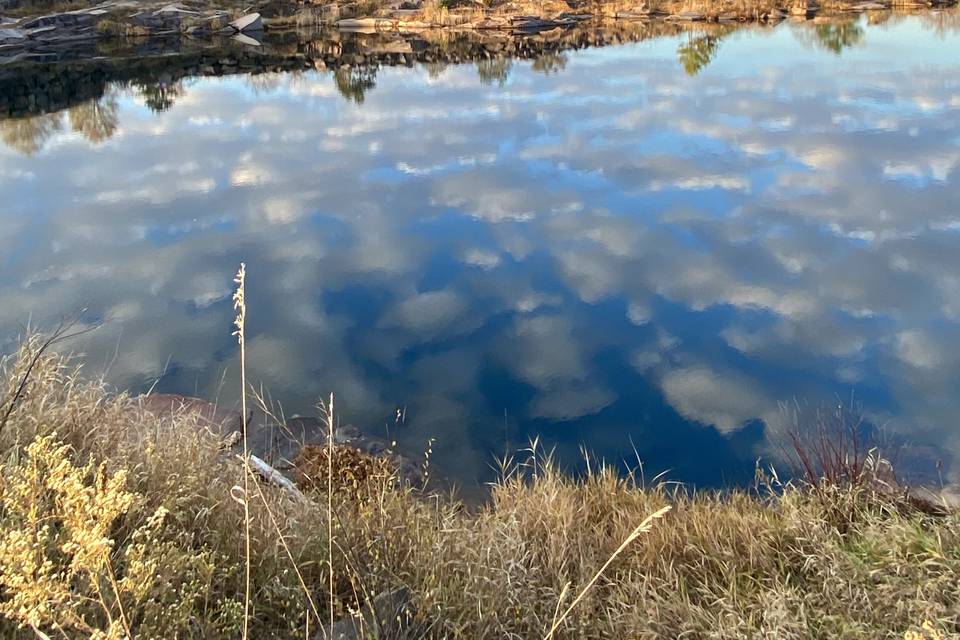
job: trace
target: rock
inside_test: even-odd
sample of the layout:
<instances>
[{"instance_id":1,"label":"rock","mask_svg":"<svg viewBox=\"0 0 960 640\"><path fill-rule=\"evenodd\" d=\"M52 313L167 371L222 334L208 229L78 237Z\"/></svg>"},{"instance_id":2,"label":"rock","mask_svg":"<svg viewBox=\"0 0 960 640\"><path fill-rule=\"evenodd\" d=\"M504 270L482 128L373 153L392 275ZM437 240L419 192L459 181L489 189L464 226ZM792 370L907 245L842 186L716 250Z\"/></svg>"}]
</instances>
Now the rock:
<instances>
[{"instance_id":1,"label":"rock","mask_svg":"<svg viewBox=\"0 0 960 640\"><path fill-rule=\"evenodd\" d=\"M166 14L181 15L199 15L197 12L189 10L178 4L172 4L163 7L154 13L158 15Z\"/></svg>"},{"instance_id":2,"label":"rock","mask_svg":"<svg viewBox=\"0 0 960 640\"><path fill-rule=\"evenodd\" d=\"M355 19L341 19L336 22L335 26L340 29L363 29L386 30L394 30L397 23L393 20L378 18L357 18Z\"/></svg>"},{"instance_id":3,"label":"rock","mask_svg":"<svg viewBox=\"0 0 960 640\"><path fill-rule=\"evenodd\" d=\"M57 27L52 25L30 29L25 32L27 38L34 39L45 34L48 34L52 32L57 31Z\"/></svg>"},{"instance_id":4,"label":"rock","mask_svg":"<svg viewBox=\"0 0 960 640\"><path fill-rule=\"evenodd\" d=\"M568 26L573 23L570 21L546 20L538 18L528 18L519 20L514 23L514 27L523 31L542 31L559 27Z\"/></svg>"},{"instance_id":5,"label":"rock","mask_svg":"<svg viewBox=\"0 0 960 640\"><path fill-rule=\"evenodd\" d=\"M854 11L859 11L885 10L889 8L885 5L877 2L865 2L854 5L852 8Z\"/></svg>"},{"instance_id":6,"label":"rock","mask_svg":"<svg viewBox=\"0 0 960 640\"><path fill-rule=\"evenodd\" d=\"M414 20L418 17L420 12L417 10L404 9L400 8L401 9L396 9L389 12L389 17L399 21Z\"/></svg>"},{"instance_id":7,"label":"rock","mask_svg":"<svg viewBox=\"0 0 960 640\"><path fill-rule=\"evenodd\" d=\"M49 27L72 27L92 24L96 20L94 16L84 14L72 13L61 13L33 18L22 23L20 27L27 30Z\"/></svg>"},{"instance_id":8,"label":"rock","mask_svg":"<svg viewBox=\"0 0 960 640\"><path fill-rule=\"evenodd\" d=\"M787 15L778 9L774 9L767 15L767 20L772 22L777 21L783 20Z\"/></svg>"},{"instance_id":9,"label":"rock","mask_svg":"<svg viewBox=\"0 0 960 640\"><path fill-rule=\"evenodd\" d=\"M243 16L228 24L229 26L239 32L255 32L263 30L263 24L261 16L259 13L252 13Z\"/></svg>"},{"instance_id":10,"label":"rock","mask_svg":"<svg viewBox=\"0 0 960 640\"><path fill-rule=\"evenodd\" d=\"M703 13L695 11L685 11L667 17L667 20L680 21L701 21L705 20L705 16Z\"/></svg>"},{"instance_id":11,"label":"rock","mask_svg":"<svg viewBox=\"0 0 960 640\"><path fill-rule=\"evenodd\" d=\"M163 19L149 12L139 12L128 16L127 20L136 26L146 29L152 29L159 28L163 23Z\"/></svg>"}]
</instances>

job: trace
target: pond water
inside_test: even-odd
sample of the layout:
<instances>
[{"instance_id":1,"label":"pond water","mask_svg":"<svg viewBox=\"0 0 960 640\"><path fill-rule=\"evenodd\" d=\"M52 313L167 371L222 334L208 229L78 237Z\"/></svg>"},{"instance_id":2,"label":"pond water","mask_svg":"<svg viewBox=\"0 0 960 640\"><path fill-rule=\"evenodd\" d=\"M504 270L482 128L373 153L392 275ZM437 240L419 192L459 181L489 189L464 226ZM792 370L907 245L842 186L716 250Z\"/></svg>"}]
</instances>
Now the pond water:
<instances>
[{"instance_id":1,"label":"pond water","mask_svg":"<svg viewBox=\"0 0 960 640\"><path fill-rule=\"evenodd\" d=\"M946 476L960 445L960 36L956 17L930 15L831 25L792 24L707 35L696 32L522 60L196 78L144 86L108 85L103 96L59 112L0 121L0 332L7 350L23 324L46 326L79 308L101 327L73 346L117 387L182 393L234 402L239 387L230 293L238 263L248 264L248 376L269 389L288 414L308 413L319 396L334 391L343 420L419 451L433 438L433 464L466 484L489 478L494 457L536 438L575 464L582 446L608 461L644 459L646 471L707 487L748 480L786 401L807 406L856 402L869 422L943 460Z\"/></svg>"}]
</instances>

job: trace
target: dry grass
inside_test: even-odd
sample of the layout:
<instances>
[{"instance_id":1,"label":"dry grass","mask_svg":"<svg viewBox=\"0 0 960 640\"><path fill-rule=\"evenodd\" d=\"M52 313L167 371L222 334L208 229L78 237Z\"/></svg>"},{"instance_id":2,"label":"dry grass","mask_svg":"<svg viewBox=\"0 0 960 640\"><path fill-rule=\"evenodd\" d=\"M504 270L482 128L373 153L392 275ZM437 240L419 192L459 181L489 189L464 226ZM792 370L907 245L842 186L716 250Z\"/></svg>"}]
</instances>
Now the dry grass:
<instances>
[{"instance_id":1,"label":"dry grass","mask_svg":"<svg viewBox=\"0 0 960 640\"><path fill-rule=\"evenodd\" d=\"M805 488L761 483L758 490L692 494L666 485L646 486L604 467L578 479L564 475L541 453L505 466L487 505L471 510L452 498L424 494L391 481L388 470L345 451L304 453L314 479L333 468L334 486L363 486L363 491L335 490L331 518L327 514L328 479L311 486L307 503L271 485L255 484L249 505L251 548L250 638L325 637L317 627L400 586L409 592L415 615L404 631L384 621L376 638L544 639L555 625L553 638L904 638L955 637L960 630L960 514L931 518L862 485ZM174 415L151 415L132 397L112 394L59 356L38 352L42 342L34 336L2 364L0 408L10 416L0 436L0 536L32 551L0 554L0 637L37 637L31 626L50 637L164 637L240 637L243 624L245 545L243 509L230 495L242 481L244 466L189 408ZM671 510L649 527L643 523L669 505Z\"/></svg>"}]
</instances>

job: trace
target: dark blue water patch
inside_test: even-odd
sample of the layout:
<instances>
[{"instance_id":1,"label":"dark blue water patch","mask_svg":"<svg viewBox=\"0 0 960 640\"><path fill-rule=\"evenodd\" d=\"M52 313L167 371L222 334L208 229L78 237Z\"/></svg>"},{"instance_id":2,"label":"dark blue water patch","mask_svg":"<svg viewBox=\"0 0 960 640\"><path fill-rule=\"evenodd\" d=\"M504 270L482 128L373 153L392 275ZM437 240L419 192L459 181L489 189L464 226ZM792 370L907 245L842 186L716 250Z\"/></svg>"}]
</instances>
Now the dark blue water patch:
<instances>
[{"instance_id":1,"label":"dark blue water patch","mask_svg":"<svg viewBox=\"0 0 960 640\"><path fill-rule=\"evenodd\" d=\"M762 441L762 429L753 428L731 440L711 427L686 420L667 403L658 389L645 378L621 364L619 354L609 352L598 360L605 374L604 381L614 383L619 396L616 401L588 419L558 423L541 420L530 420L518 435L521 440L539 437L545 450L555 449L560 460L570 468L582 470L585 465L582 459L581 450L626 470L634 468L639 457L649 478L662 474L664 479L681 481L702 488L716 488L730 484L741 484L749 480L753 472L755 448Z\"/></svg>"},{"instance_id":2,"label":"dark blue water patch","mask_svg":"<svg viewBox=\"0 0 960 640\"><path fill-rule=\"evenodd\" d=\"M417 283L417 288L419 292L437 291L461 279L467 270L458 256L441 253L433 253L425 262L424 274Z\"/></svg>"},{"instance_id":3,"label":"dark blue water patch","mask_svg":"<svg viewBox=\"0 0 960 640\"><path fill-rule=\"evenodd\" d=\"M328 314L346 316L350 318L356 332L360 332L373 329L378 319L393 301L390 294L374 285L366 284L357 284L344 288L325 291L320 294L319 304Z\"/></svg>"}]
</instances>

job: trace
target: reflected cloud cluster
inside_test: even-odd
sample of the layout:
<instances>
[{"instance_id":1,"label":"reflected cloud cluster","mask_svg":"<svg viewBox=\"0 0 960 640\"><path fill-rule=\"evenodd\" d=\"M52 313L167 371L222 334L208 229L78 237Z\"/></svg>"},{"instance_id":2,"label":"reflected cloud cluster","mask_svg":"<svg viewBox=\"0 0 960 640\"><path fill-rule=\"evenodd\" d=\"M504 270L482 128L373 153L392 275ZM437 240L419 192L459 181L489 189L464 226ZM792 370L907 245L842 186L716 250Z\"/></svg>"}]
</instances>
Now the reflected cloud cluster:
<instances>
[{"instance_id":1,"label":"reflected cloud cluster","mask_svg":"<svg viewBox=\"0 0 960 640\"><path fill-rule=\"evenodd\" d=\"M123 92L70 111L68 132L61 115L31 124L33 134L5 124L0 161L0 191L11 206L0 213L0 255L4 256L0 326L8 337L29 314L42 323L82 304L105 325L78 346L119 385L148 385L159 376L159 388L230 400L237 385L227 299L236 263L248 262L250 376L263 378L291 413L308 411L319 394L335 390L347 417L375 432L398 406L408 406L409 426L397 436L413 448L436 436L435 453L464 481L488 476L489 453L537 432L569 454L581 441L601 455L618 460L634 445L657 468L673 468L681 479L709 483L750 471L759 437L749 426L778 420L778 402L796 397L818 400L856 389L871 422L960 453L954 421L960 407L960 268L960 110L956 35L927 43L929 62L888 56L916 24L815 33L825 49L807 50L789 26L710 41L677 39L574 53L549 61L471 66L343 72L335 80L350 102L328 91L330 75L275 76L253 89L239 78L197 81L186 92ZM688 73L713 60L711 72L689 77L677 70L677 50ZM96 146L119 129L109 148ZM834 56L848 46L854 59Z\"/></svg>"}]
</instances>

